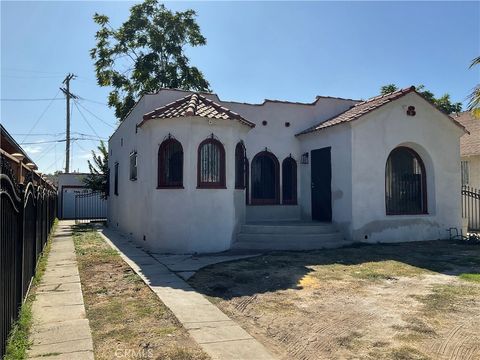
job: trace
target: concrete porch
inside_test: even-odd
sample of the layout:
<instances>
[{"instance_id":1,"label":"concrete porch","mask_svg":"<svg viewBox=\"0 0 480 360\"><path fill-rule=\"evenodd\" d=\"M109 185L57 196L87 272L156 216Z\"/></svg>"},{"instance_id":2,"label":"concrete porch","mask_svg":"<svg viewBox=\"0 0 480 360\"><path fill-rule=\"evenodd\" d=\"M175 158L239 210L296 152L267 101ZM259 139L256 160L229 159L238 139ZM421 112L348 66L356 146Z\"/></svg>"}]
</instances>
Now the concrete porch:
<instances>
[{"instance_id":1,"label":"concrete porch","mask_svg":"<svg viewBox=\"0 0 480 360\"><path fill-rule=\"evenodd\" d=\"M267 250L307 250L342 247L352 243L345 240L343 236L337 229L334 224L311 221L301 220L299 205L273 205L271 206L247 206L246 213L246 223L241 226L235 242L232 246L232 249Z\"/></svg>"}]
</instances>

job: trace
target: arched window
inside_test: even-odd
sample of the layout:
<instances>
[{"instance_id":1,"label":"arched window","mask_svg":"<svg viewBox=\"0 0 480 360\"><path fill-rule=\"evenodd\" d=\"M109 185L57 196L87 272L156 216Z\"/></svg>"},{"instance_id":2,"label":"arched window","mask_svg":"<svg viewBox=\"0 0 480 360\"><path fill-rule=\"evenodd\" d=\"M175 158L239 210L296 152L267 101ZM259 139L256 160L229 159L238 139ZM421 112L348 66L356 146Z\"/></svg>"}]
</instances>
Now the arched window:
<instances>
[{"instance_id":1,"label":"arched window","mask_svg":"<svg viewBox=\"0 0 480 360\"><path fill-rule=\"evenodd\" d=\"M243 142L239 142L236 146L235 153L235 189L246 189L246 160L245 147Z\"/></svg>"},{"instance_id":2,"label":"arched window","mask_svg":"<svg viewBox=\"0 0 480 360\"><path fill-rule=\"evenodd\" d=\"M296 205L297 203L297 164L295 160L290 156L285 159L282 163L282 199L283 204Z\"/></svg>"},{"instance_id":3,"label":"arched window","mask_svg":"<svg viewBox=\"0 0 480 360\"><path fill-rule=\"evenodd\" d=\"M279 163L275 155L267 151L264 151L259 153L253 158L251 167L252 185L251 183L252 188L251 201L252 204L279 204Z\"/></svg>"},{"instance_id":4,"label":"arched window","mask_svg":"<svg viewBox=\"0 0 480 360\"><path fill-rule=\"evenodd\" d=\"M223 145L217 140L213 138L210 138L203 141L198 148L198 175L197 173L198 188L225 188L226 183L225 180L225 151Z\"/></svg>"},{"instance_id":5,"label":"arched window","mask_svg":"<svg viewBox=\"0 0 480 360\"><path fill-rule=\"evenodd\" d=\"M168 138L160 145L158 153L158 188L179 188L183 187L183 148L179 141L172 138Z\"/></svg>"},{"instance_id":6,"label":"arched window","mask_svg":"<svg viewBox=\"0 0 480 360\"><path fill-rule=\"evenodd\" d=\"M386 177L385 181L386 211L387 215L395 215L422 214L427 213L427 195L425 167L421 158L414 150L406 147L398 147L391 152L386 163Z\"/></svg>"}]
</instances>

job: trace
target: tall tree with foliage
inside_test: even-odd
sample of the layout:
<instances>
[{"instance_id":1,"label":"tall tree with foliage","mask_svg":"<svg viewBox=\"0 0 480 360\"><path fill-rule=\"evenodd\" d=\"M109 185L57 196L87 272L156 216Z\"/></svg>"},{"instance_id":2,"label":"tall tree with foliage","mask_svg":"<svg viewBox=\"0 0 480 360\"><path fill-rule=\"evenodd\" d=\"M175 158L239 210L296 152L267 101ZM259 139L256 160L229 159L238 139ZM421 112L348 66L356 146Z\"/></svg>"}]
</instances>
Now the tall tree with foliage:
<instances>
[{"instance_id":1,"label":"tall tree with foliage","mask_svg":"<svg viewBox=\"0 0 480 360\"><path fill-rule=\"evenodd\" d=\"M94 191L98 191L107 192L108 182L108 151L103 140L98 147L99 154L97 156L96 151L92 150L93 165L89 159L88 163L90 174L83 180L86 186Z\"/></svg>"},{"instance_id":2,"label":"tall tree with foliage","mask_svg":"<svg viewBox=\"0 0 480 360\"><path fill-rule=\"evenodd\" d=\"M398 87L394 84L388 84L381 87L381 95L385 95L396 91L398 90Z\"/></svg>"},{"instance_id":3,"label":"tall tree with foliage","mask_svg":"<svg viewBox=\"0 0 480 360\"><path fill-rule=\"evenodd\" d=\"M188 10L180 12L173 12L167 9L155 0L145 0L143 3L131 6L129 19L116 29L111 26L108 16L95 13L93 19L100 27L96 34L96 47L91 50L90 54L95 63L97 81L100 86L110 86L114 89L109 93L108 103L110 107L114 107L116 117L121 120L125 117L142 94L156 92L161 88L177 88L186 90L205 91L210 91L209 84L199 69L189 64L189 60L184 52L186 45L194 47L205 45L206 41L195 19L196 15L195 10Z\"/></svg>"},{"instance_id":4,"label":"tall tree with foliage","mask_svg":"<svg viewBox=\"0 0 480 360\"><path fill-rule=\"evenodd\" d=\"M469 102L468 103L468 110L472 112L472 113L475 117L480 118L480 84L477 84L468 98ZM476 66L480 65L480 56L475 58L474 58L471 63L469 68L471 69L476 67Z\"/></svg>"},{"instance_id":5,"label":"tall tree with foliage","mask_svg":"<svg viewBox=\"0 0 480 360\"><path fill-rule=\"evenodd\" d=\"M447 93L438 98L430 91L425 89L425 85L418 85L416 88L417 92L419 93L426 99L434 104L441 110L448 114L456 112L461 112L462 108L462 104L460 102L452 103L451 99L449 94ZM394 84L389 84L381 87L380 91L382 95L384 95L398 90L399 88Z\"/></svg>"}]
</instances>

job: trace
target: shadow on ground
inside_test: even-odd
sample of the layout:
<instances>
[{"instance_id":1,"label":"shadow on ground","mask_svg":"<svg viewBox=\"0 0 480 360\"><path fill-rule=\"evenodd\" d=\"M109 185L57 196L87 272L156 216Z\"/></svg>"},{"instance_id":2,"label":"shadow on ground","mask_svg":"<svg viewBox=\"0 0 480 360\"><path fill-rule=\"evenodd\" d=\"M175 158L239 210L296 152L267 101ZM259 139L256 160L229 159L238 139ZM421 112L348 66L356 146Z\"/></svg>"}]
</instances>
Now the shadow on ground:
<instances>
[{"instance_id":1,"label":"shadow on ground","mask_svg":"<svg viewBox=\"0 0 480 360\"><path fill-rule=\"evenodd\" d=\"M426 241L418 242L391 244L361 244L340 249L322 250L303 252L272 252L258 257L221 264L212 265L201 270L190 279L189 283L199 291L206 295L227 300L237 297L289 289L301 289L300 280L322 266L321 276L329 277L329 271L352 271L348 268L358 265L366 265L359 267L360 276L364 276L372 278L386 279L407 274L438 273L449 275L472 274L480 274L480 245L473 245L458 241Z\"/></svg>"}]
</instances>

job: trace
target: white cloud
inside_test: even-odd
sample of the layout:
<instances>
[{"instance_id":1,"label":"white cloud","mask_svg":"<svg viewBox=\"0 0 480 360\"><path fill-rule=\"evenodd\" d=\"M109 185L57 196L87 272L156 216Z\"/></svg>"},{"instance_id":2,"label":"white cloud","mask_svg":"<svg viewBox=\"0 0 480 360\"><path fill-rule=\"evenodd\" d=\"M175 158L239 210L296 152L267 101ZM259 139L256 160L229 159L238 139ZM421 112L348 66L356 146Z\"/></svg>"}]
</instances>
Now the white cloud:
<instances>
[{"instance_id":1,"label":"white cloud","mask_svg":"<svg viewBox=\"0 0 480 360\"><path fill-rule=\"evenodd\" d=\"M89 152L85 153L84 153L79 156L77 156L81 159L91 159L92 157L91 153Z\"/></svg>"},{"instance_id":2,"label":"white cloud","mask_svg":"<svg viewBox=\"0 0 480 360\"><path fill-rule=\"evenodd\" d=\"M23 148L27 154L31 155L40 153L41 152L43 148L40 146L24 146Z\"/></svg>"}]
</instances>

